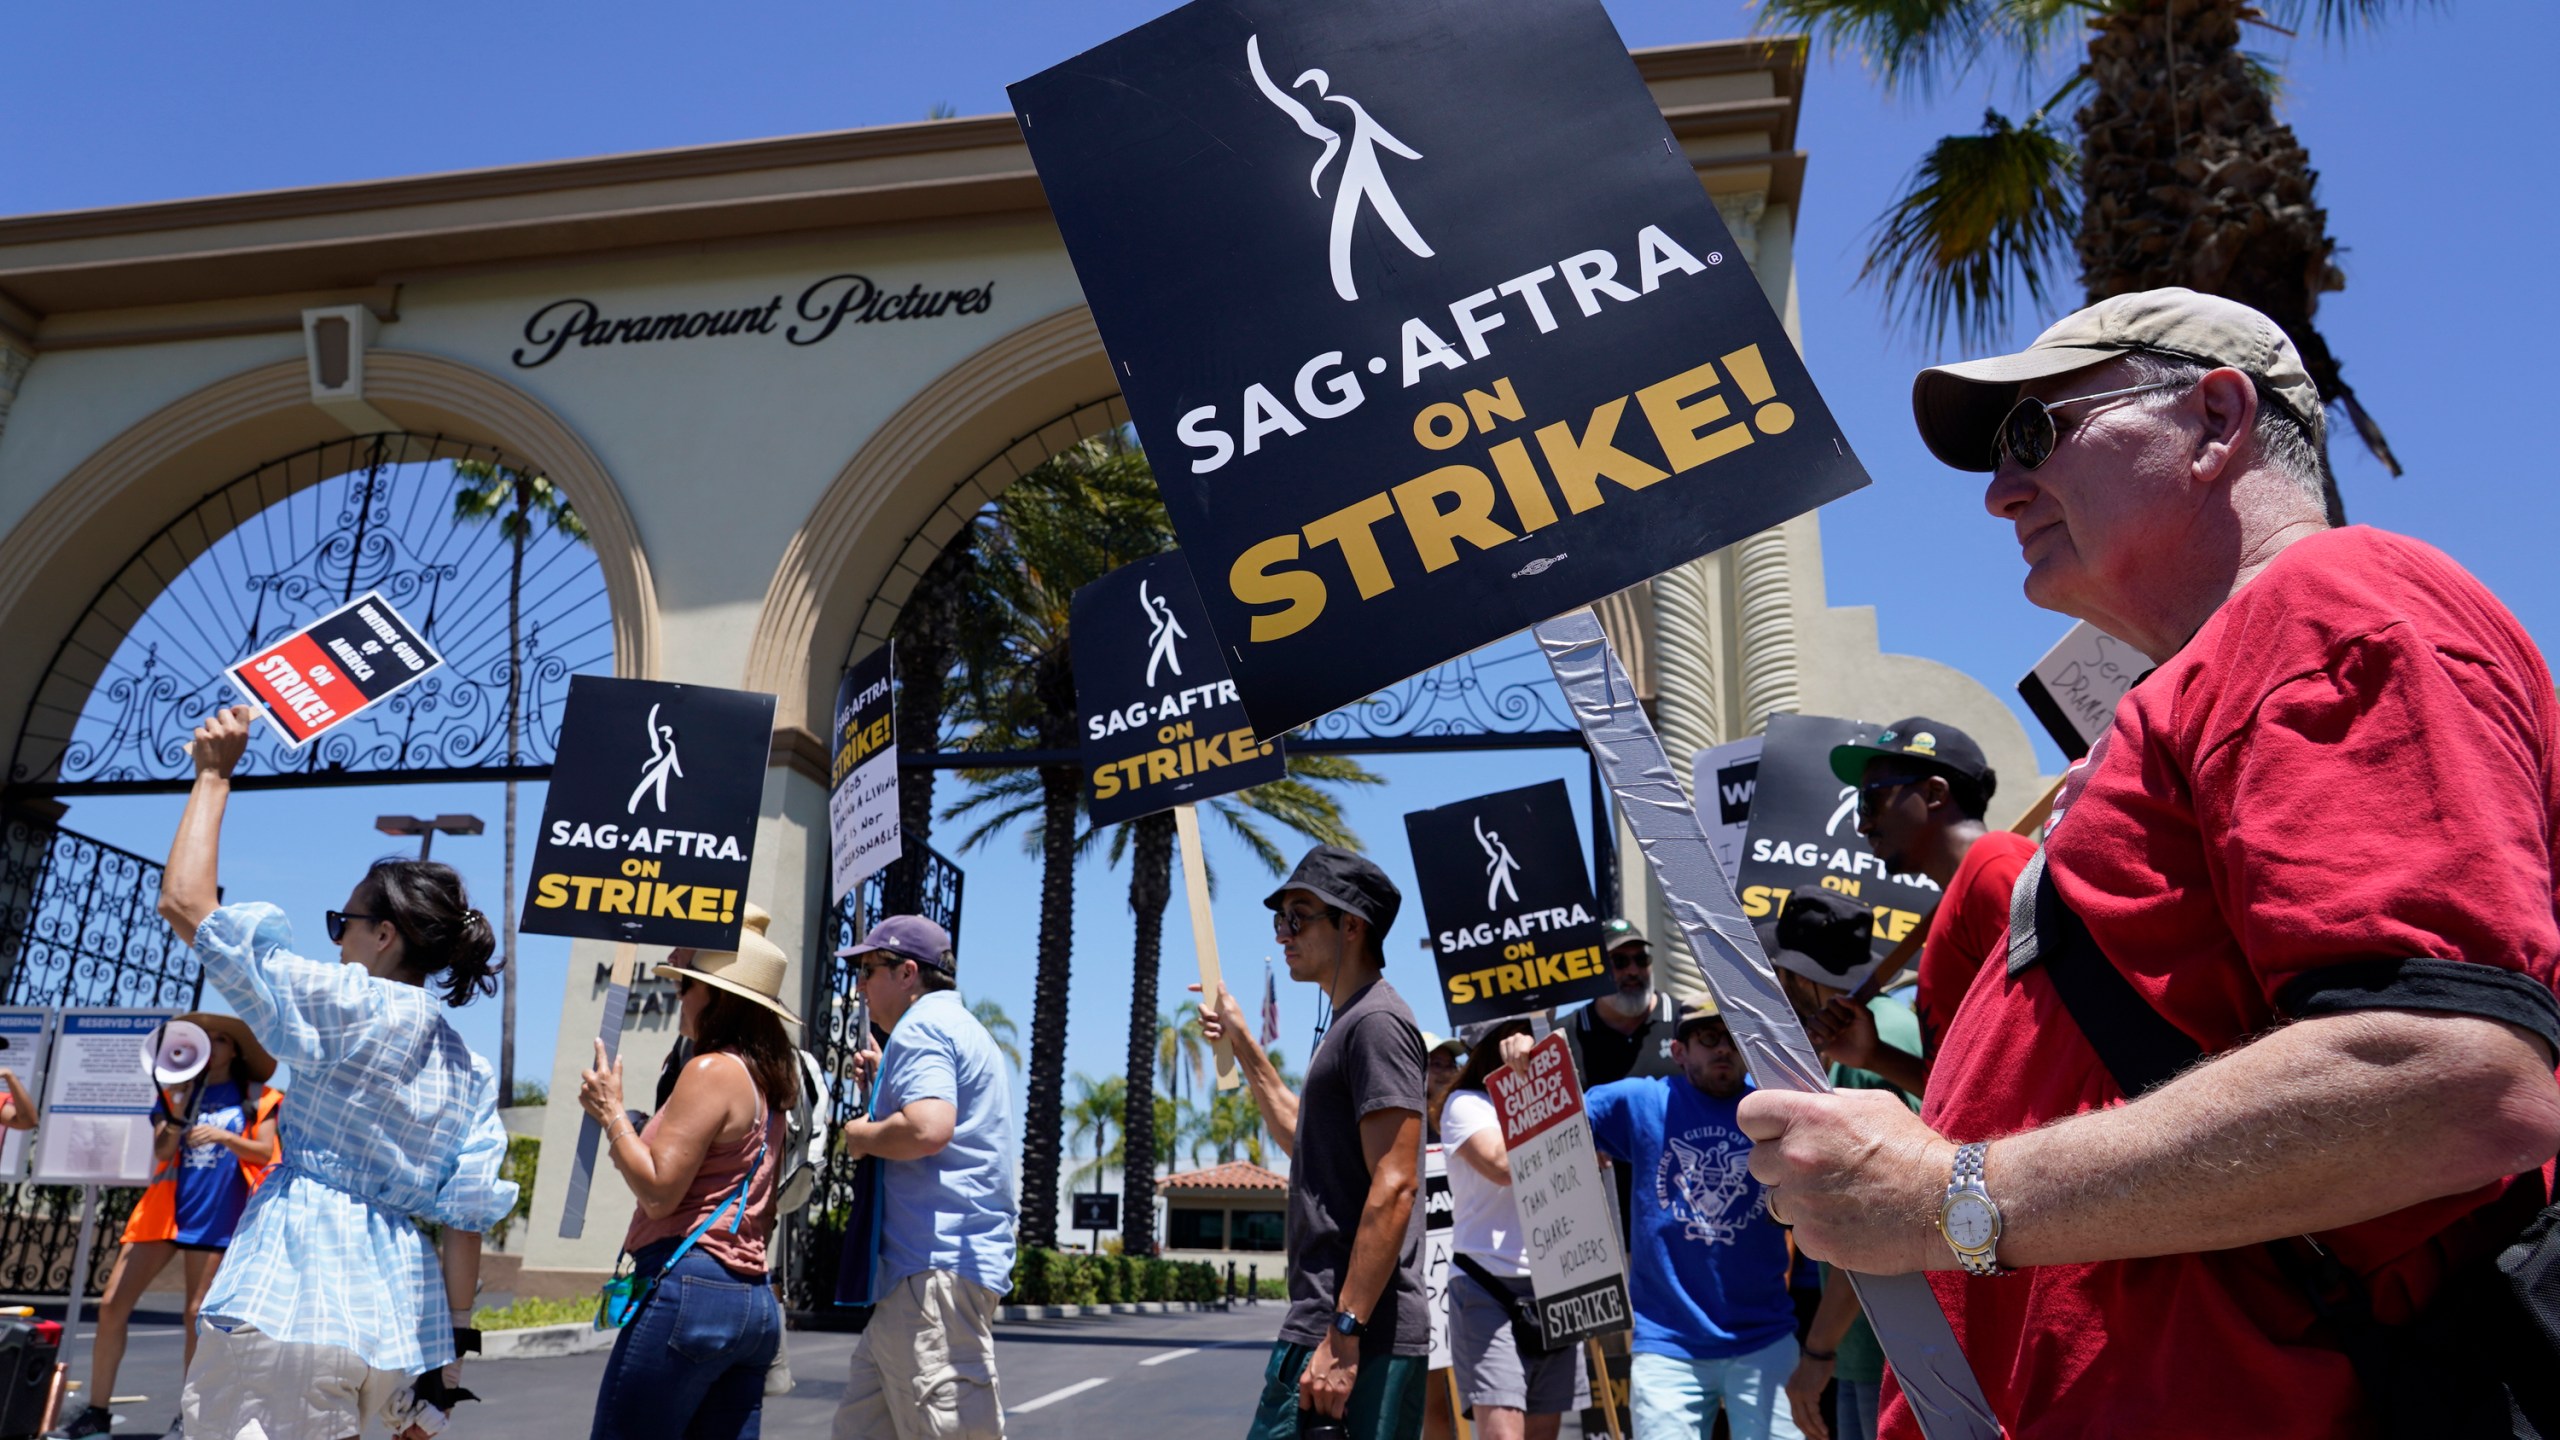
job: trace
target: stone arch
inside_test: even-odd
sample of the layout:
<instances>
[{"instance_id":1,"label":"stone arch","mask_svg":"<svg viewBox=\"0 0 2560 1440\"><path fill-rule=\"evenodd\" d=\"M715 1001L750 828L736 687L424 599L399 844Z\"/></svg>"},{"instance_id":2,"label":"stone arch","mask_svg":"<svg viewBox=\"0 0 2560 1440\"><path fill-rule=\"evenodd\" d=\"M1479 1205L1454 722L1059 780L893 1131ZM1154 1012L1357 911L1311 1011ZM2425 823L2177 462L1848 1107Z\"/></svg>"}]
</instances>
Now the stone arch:
<instances>
[{"instance_id":1,"label":"stone arch","mask_svg":"<svg viewBox=\"0 0 2560 1440\"><path fill-rule=\"evenodd\" d=\"M744 686L778 694L777 725L825 734L837 671L856 645L884 640L914 582L971 514L1029 467L1128 417L1088 309L1080 305L1023 326L941 375L881 426L832 483L785 551L754 629Z\"/></svg>"},{"instance_id":2,"label":"stone arch","mask_svg":"<svg viewBox=\"0 0 2560 1440\"><path fill-rule=\"evenodd\" d=\"M311 405L305 362L294 359L251 369L213 383L142 419L69 471L0 542L0 632L31 648L48 647L76 624L100 589L168 520L220 485L274 458L348 434L347 428ZM616 673L646 677L657 669L659 624L649 569L632 514L602 464L568 425L533 397L474 367L416 352L377 349L367 354L367 400L410 430L491 444L540 467L572 497L589 529L611 605ZM0 676L0 717L12 743L41 670L26 666Z\"/></svg>"}]
</instances>

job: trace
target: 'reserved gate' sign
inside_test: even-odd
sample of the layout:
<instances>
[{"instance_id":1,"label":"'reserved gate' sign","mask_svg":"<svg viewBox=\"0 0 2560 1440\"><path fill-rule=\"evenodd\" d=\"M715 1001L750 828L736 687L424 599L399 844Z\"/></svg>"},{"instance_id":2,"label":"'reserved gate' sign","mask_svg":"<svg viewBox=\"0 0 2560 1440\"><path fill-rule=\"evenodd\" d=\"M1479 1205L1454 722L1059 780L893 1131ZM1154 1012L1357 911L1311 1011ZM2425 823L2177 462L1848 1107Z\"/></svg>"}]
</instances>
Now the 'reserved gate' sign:
<instances>
[{"instance_id":1,"label":"'reserved gate' sign","mask_svg":"<svg viewBox=\"0 0 2560 1440\"><path fill-rule=\"evenodd\" d=\"M1468 5L1199 0L1010 89L1027 141L1254 729L1267 737L1482 644L1642 580L1862 486L1867 479L1596 0L1490 0Z\"/></svg>"},{"instance_id":2,"label":"'reserved gate' sign","mask_svg":"<svg viewBox=\"0 0 2560 1440\"><path fill-rule=\"evenodd\" d=\"M1070 618L1088 817L1095 827L1121 822L1285 777L1281 742L1257 743L1182 557L1176 552L1152 556L1120 568L1075 592Z\"/></svg>"},{"instance_id":3,"label":"'reserved gate' sign","mask_svg":"<svg viewBox=\"0 0 2560 1440\"><path fill-rule=\"evenodd\" d=\"M443 662L432 646L378 594L368 593L230 667L228 677L264 714L294 749L423 677Z\"/></svg>"},{"instance_id":4,"label":"'reserved gate' sign","mask_svg":"<svg viewBox=\"0 0 2560 1440\"><path fill-rule=\"evenodd\" d=\"M1450 1023L1460 1026L1566 1005L1615 990L1601 948L1601 927L1566 786L1557 780L1406 814L1408 837Z\"/></svg>"}]
</instances>

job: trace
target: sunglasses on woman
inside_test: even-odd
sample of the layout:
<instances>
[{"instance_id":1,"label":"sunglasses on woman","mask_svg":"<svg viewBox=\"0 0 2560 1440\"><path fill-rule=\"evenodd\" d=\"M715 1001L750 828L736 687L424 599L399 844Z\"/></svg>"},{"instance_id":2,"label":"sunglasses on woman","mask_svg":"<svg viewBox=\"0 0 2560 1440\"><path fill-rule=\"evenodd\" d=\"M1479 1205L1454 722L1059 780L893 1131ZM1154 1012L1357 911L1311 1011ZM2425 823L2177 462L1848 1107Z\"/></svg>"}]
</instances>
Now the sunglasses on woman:
<instances>
[{"instance_id":1,"label":"sunglasses on woman","mask_svg":"<svg viewBox=\"0 0 2560 1440\"><path fill-rule=\"evenodd\" d=\"M2034 397L2021 398L2006 414L1996 432L1992 469L1997 470L2003 454L2015 458L2023 470L2034 471L2049 459L2058 445L2059 431L2052 412L2060 408L2184 387L2187 381L2166 381L2048 402Z\"/></svg>"},{"instance_id":2,"label":"sunglasses on woman","mask_svg":"<svg viewBox=\"0 0 2560 1440\"><path fill-rule=\"evenodd\" d=\"M332 910L325 912L325 926L328 939L333 944L342 942L348 921L360 921L378 923L389 923L389 917L353 912L340 912Z\"/></svg>"}]
</instances>

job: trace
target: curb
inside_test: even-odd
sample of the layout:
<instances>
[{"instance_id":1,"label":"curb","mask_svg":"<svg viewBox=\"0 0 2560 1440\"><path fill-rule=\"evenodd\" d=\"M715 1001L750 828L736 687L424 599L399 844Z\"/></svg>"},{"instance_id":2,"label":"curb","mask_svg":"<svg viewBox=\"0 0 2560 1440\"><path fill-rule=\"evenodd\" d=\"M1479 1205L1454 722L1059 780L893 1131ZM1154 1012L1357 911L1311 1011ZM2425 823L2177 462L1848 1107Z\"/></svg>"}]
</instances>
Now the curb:
<instances>
[{"instance_id":1,"label":"curb","mask_svg":"<svg viewBox=\"0 0 2560 1440\"><path fill-rule=\"evenodd\" d=\"M465 1363L514 1359L547 1358L580 1354L611 1348L618 1331L597 1329L590 1323L570 1323L486 1332L483 1337L483 1351Z\"/></svg>"},{"instance_id":2,"label":"curb","mask_svg":"<svg viewBox=\"0 0 2560 1440\"><path fill-rule=\"evenodd\" d=\"M1108 1315L1191 1313L1229 1310L1227 1302L1134 1302L1130 1303L1082 1305L1006 1305L999 1307L998 1323Z\"/></svg>"}]
</instances>

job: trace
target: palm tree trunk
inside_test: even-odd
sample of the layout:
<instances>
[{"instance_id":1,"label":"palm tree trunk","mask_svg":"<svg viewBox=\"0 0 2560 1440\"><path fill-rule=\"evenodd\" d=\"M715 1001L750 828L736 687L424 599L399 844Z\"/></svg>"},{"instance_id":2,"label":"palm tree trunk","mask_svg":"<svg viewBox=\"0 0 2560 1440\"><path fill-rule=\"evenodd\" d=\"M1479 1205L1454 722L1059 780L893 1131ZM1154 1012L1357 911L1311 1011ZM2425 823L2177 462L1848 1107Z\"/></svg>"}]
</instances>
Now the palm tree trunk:
<instances>
[{"instance_id":1,"label":"palm tree trunk","mask_svg":"<svg viewBox=\"0 0 2560 1440\"><path fill-rule=\"evenodd\" d=\"M2386 439L2343 380L2338 361L2313 323L2320 296L2345 285L2307 151L2275 114L2269 88L2250 70L2240 45L2244 0L2143 0L2091 21L2090 70L2094 94L2080 112L2082 209L2078 249L2089 300L2172 285L2236 300L2266 313L2292 339L2324 401L2341 405L2368 446L2394 475L2400 470ZM2333 520L2343 523L2344 510L2332 480L2328 496Z\"/></svg>"},{"instance_id":2,"label":"palm tree trunk","mask_svg":"<svg viewBox=\"0 0 2560 1440\"><path fill-rule=\"evenodd\" d=\"M1142 1256L1155 1254L1154 1203L1158 1136L1155 1132L1154 1072L1160 1042L1159 979L1164 913L1169 897L1175 822L1169 810L1136 821L1130 891L1135 933L1125 1106L1122 1235L1125 1254Z\"/></svg>"},{"instance_id":3,"label":"palm tree trunk","mask_svg":"<svg viewBox=\"0 0 2560 1440\"><path fill-rule=\"evenodd\" d=\"M1057 1246L1065 1048L1067 1038L1077 807L1081 776L1074 766L1043 767L1043 869L1022 1170L1020 1243L1026 1248L1053 1249Z\"/></svg>"}]
</instances>

